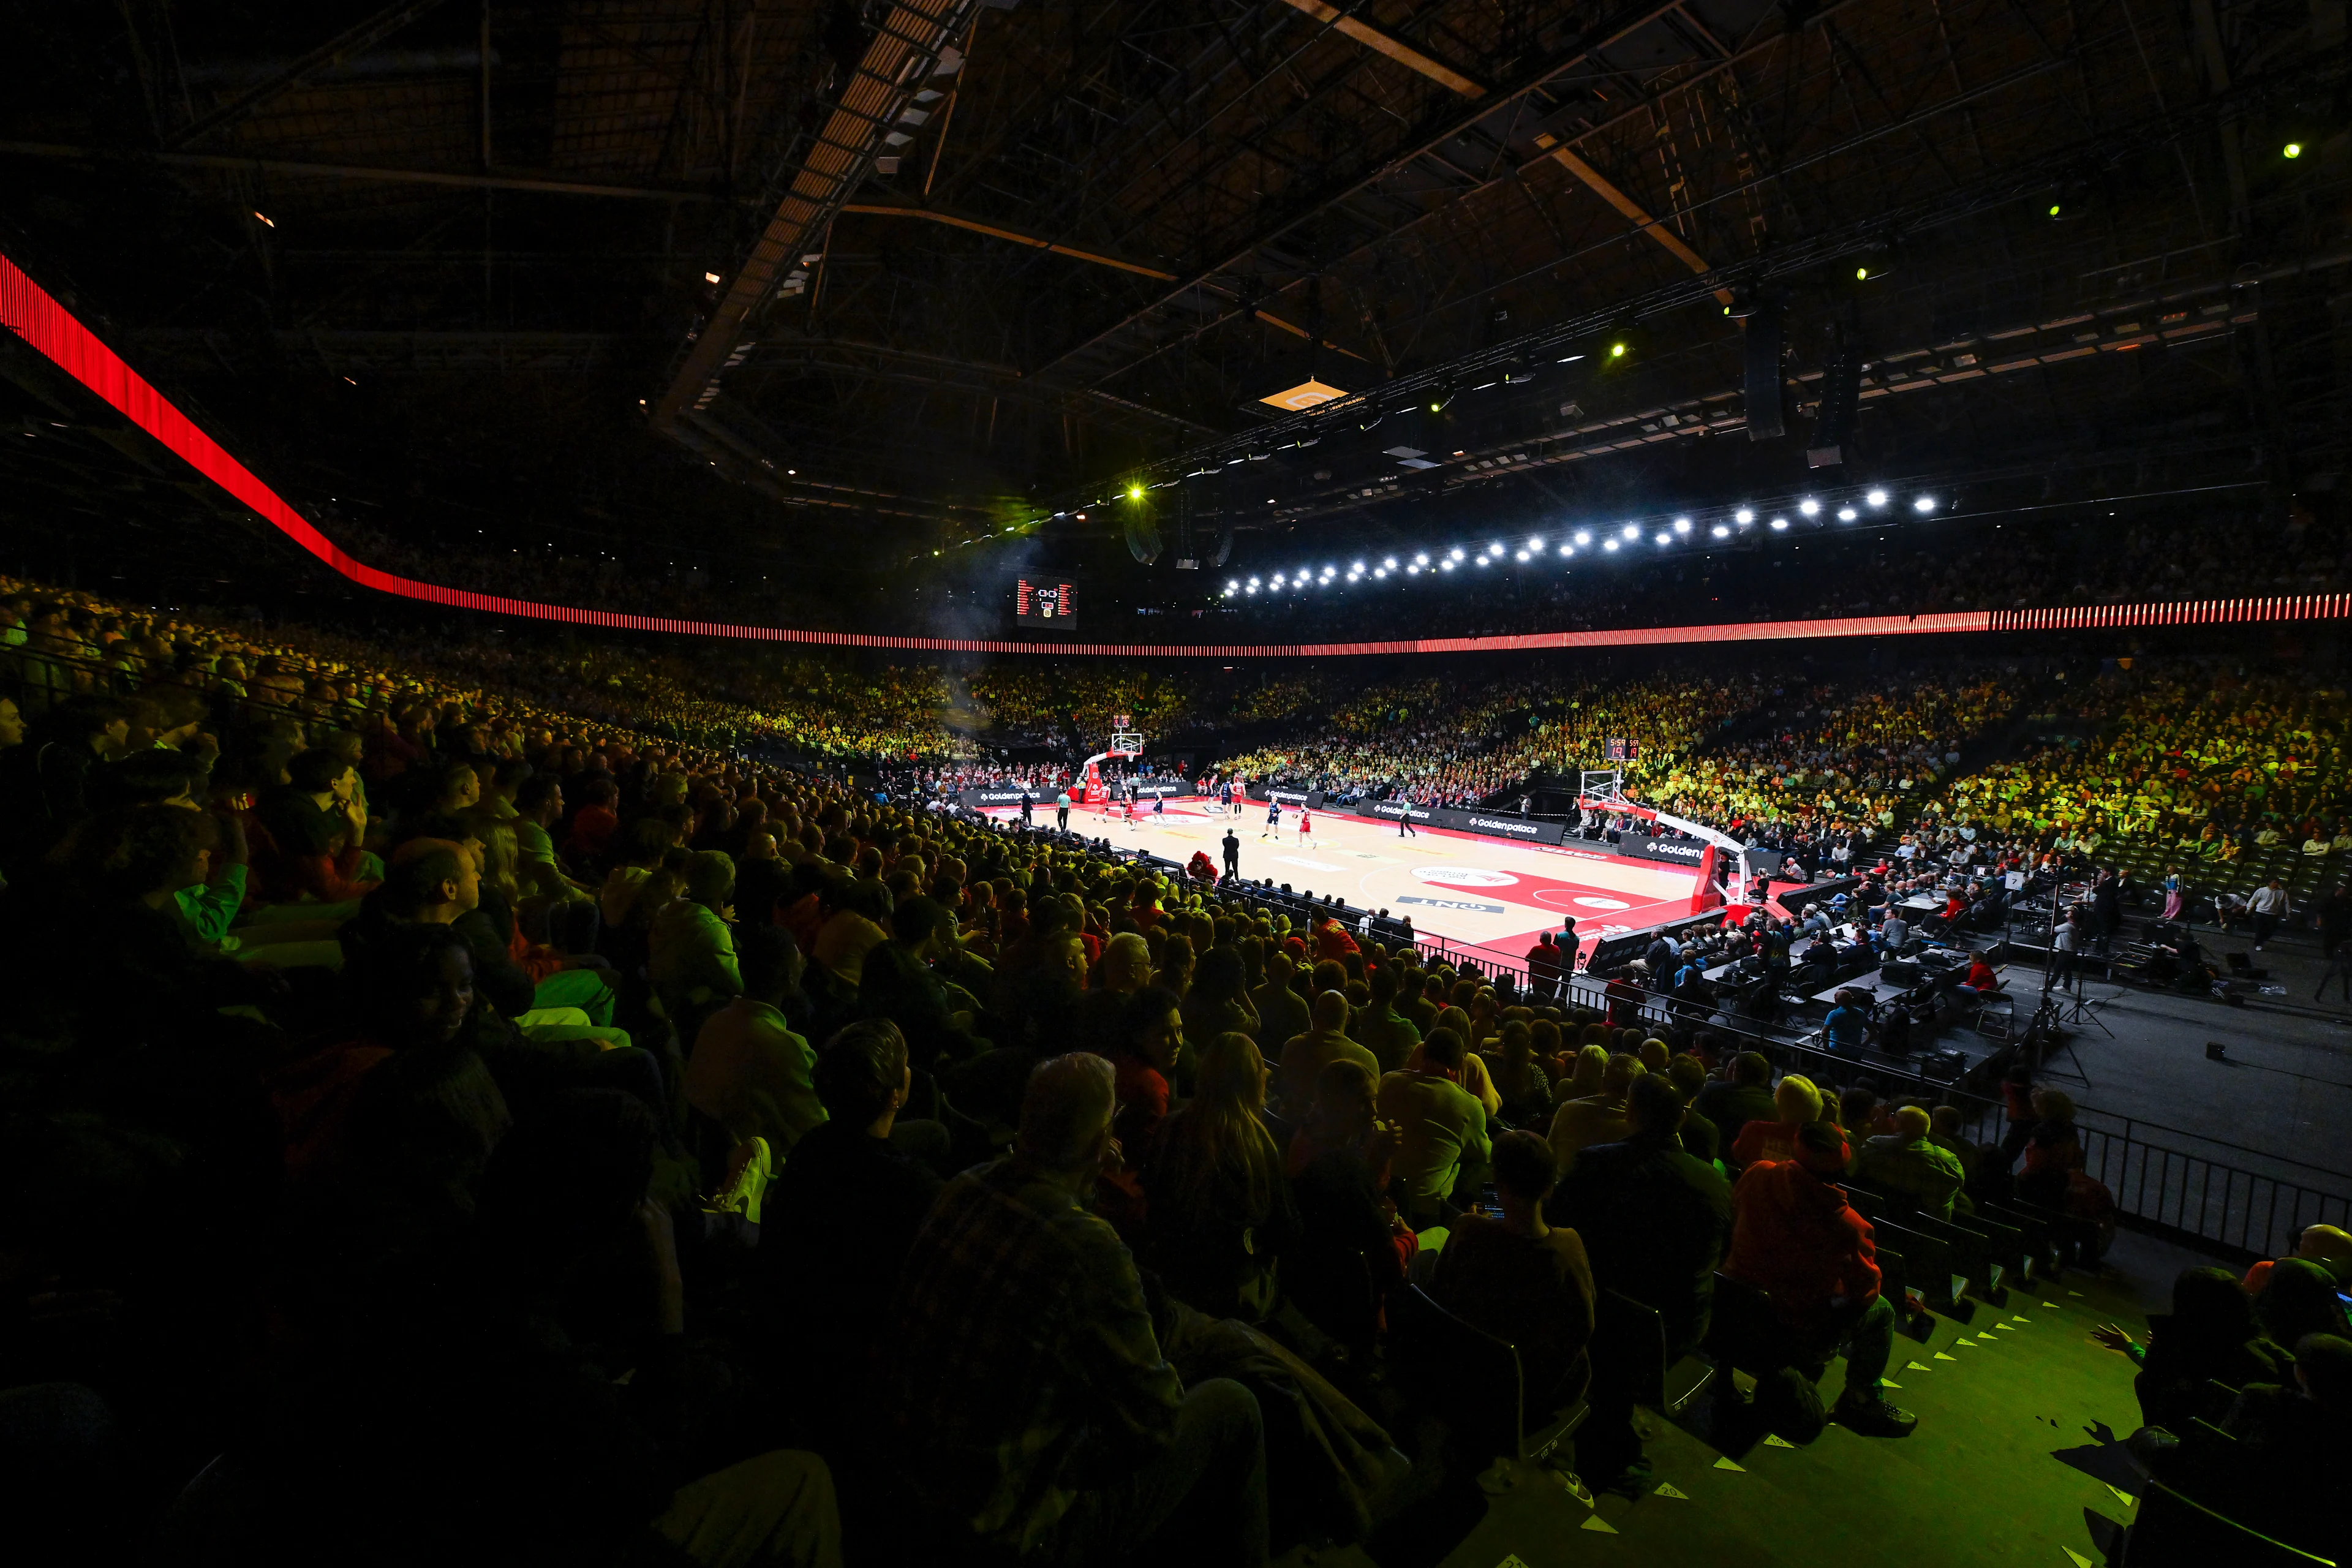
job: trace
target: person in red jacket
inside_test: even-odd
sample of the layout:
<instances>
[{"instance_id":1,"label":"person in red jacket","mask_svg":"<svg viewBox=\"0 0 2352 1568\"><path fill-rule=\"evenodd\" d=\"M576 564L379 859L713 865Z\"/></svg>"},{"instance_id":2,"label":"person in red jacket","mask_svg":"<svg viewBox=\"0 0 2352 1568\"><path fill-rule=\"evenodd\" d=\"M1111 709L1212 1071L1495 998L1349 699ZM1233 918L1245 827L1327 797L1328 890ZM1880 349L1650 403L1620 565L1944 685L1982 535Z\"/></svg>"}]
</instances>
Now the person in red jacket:
<instances>
[{"instance_id":1,"label":"person in red jacket","mask_svg":"<svg viewBox=\"0 0 2352 1568\"><path fill-rule=\"evenodd\" d=\"M1879 1384L1891 1354L1896 1314L1881 1294L1873 1229L1831 1182L1843 1173L1844 1141L1836 1127L1814 1121L1798 1130L1792 1159L1751 1165L1734 1189L1735 1217L1730 1252L1721 1272L1767 1292L1801 1362L1843 1350L1847 1363L1844 1386L1832 1416L1863 1435L1907 1436L1917 1417L1886 1401Z\"/></svg>"},{"instance_id":2,"label":"person in red jacket","mask_svg":"<svg viewBox=\"0 0 2352 1568\"><path fill-rule=\"evenodd\" d=\"M1536 944L1525 955L1531 989L1538 999L1548 999L1557 994L1563 967L1563 954L1560 949L1553 945L1552 933L1548 930L1538 933Z\"/></svg>"},{"instance_id":3,"label":"person in red jacket","mask_svg":"<svg viewBox=\"0 0 2352 1568\"><path fill-rule=\"evenodd\" d=\"M1313 926L1315 953L1318 960L1343 961L1345 954L1361 951L1357 943L1334 917L1325 916Z\"/></svg>"}]
</instances>

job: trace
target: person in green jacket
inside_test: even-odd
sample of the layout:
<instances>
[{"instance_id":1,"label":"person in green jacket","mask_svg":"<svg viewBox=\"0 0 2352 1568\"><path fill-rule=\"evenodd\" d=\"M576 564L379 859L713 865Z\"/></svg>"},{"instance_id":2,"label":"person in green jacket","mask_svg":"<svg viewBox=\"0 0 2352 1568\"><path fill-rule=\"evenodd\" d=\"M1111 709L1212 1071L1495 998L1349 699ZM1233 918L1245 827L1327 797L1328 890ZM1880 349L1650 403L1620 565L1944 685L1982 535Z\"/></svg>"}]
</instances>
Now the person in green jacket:
<instances>
[{"instance_id":1,"label":"person in green jacket","mask_svg":"<svg viewBox=\"0 0 2352 1568\"><path fill-rule=\"evenodd\" d=\"M1444 1221L1450 1203L1458 1205L1465 1194L1475 1195L1484 1184L1491 1159L1491 1144L1484 1105L1458 1083L1465 1047L1451 1028L1440 1027L1423 1041L1423 1068L1393 1071L1381 1078L1375 1103L1380 1121L1395 1127L1392 1188L1409 1222L1417 1227Z\"/></svg>"}]
</instances>

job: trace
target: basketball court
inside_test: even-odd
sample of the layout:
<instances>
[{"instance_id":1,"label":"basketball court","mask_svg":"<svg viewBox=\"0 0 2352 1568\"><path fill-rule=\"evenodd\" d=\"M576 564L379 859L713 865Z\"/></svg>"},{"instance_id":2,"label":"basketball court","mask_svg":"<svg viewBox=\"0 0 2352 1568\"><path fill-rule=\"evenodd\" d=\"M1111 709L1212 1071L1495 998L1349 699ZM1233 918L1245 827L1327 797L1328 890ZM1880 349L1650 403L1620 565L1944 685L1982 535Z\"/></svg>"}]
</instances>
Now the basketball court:
<instances>
[{"instance_id":1,"label":"basketball court","mask_svg":"<svg viewBox=\"0 0 2352 1568\"><path fill-rule=\"evenodd\" d=\"M1222 868L1222 839L1229 827L1241 841L1240 874L1250 882L1263 879L1411 921L1416 931L1518 961L1543 930L1557 931L1562 916L1573 916L1584 942L1687 915L1701 906L1701 879L1695 871L1627 859L1576 847L1555 848L1430 827L1401 838L1394 825L1317 810L1311 837L1302 842L1297 810L1285 808L1277 836L1266 837L1266 805L1248 801L1235 816L1209 799L1169 798L1163 816L1139 802L1134 828L1127 826L1123 811L1076 806L1070 829L1183 865L1198 850ZM985 814L1001 820L1017 819L1017 810L993 807ZM1040 825L1053 824L1050 806L1034 814Z\"/></svg>"}]
</instances>

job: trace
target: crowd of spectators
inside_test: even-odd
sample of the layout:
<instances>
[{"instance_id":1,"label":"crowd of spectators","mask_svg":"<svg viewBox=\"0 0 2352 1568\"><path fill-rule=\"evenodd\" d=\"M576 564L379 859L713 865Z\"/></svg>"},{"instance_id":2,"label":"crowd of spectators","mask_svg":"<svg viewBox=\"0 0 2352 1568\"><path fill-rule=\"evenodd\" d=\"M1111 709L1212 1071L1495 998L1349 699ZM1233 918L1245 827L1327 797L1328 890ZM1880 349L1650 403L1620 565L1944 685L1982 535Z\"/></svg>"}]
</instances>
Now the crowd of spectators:
<instances>
[{"instance_id":1,"label":"crowd of spectators","mask_svg":"<svg viewBox=\"0 0 2352 1568\"><path fill-rule=\"evenodd\" d=\"M745 647L726 655L589 638L540 637L491 626L244 628L0 582L0 644L47 655L25 666L34 689L115 686L162 670L179 684L324 713L383 697L395 711L495 701L514 715L598 722L709 750L770 746L810 759L918 770L920 782L955 789L1002 779L1059 787L1071 762L992 762L973 731L1053 729L1052 712L1075 714L1085 743L1100 744L1119 712L1157 738L1247 722L1296 734L1203 759L1221 775L1350 795L1409 794L1424 805L1483 805L1544 775L1559 780L1622 749L1627 793L1721 829L1873 834L1909 821L1909 801L1927 795L1922 821L2081 849L2129 841L2160 846L2186 858L2227 863L2277 846L2316 856L2352 847L2352 782L2342 755L2348 709L2341 689L2212 659L2112 668L2068 691L2048 740L1954 780L1961 750L2010 714L2031 680L2013 668L1958 668L1857 680L1831 676L1797 688L1667 670L1630 679L1583 676L1572 686L1538 662L1478 675L1349 683L1335 673L1275 677L1005 662L971 671ZM1760 714L1766 722L1719 735L1727 721Z\"/></svg>"},{"instance_id":2,"label":"crowd of spectators","mask_svg":"<svg viewBox=\"0 0 2352 1568\"><path fill-rule=\"evenodd\" d=\"M227 1543L242 1560L588 1562L1110 1561L1145 1541L1185 1562L1260 1563L1291 1542L1364 1538L1414 1494L1414 1391L1381 1373L1407 1288L1516 1346L1530 1405L1591 1403L1576 1463L1594 1486L1648 1490L1632 1388L1596 1302L1612 1289L1655 1309L1670 1359L1706 1344L1717 1270L1766 1292L1793 1368L1847 1362L1832 1416L1868 1435L1908 1432L1880 1378L1905 1302L1881 1289L1869 1226L1833 1184L1859 1180L1937 1210L2065 1171L2061 1096L2032 1101L2051 1136L2013 1148L1960 1142L1930 1106L1833 1090L1738 1051L1708 966L1835 963L1837 936L1749 919L1654 944L1634 972L1678 1022L1652 1033L1534 984L1486 976L1202 876L1169 877L1063 834L1024 832L788 767L658 728L697 688L603 644L572 648L554 685L538 651L442 650L439 662L351 637L277 645L192 618L39 594L9 598L0 639L0 938L20 966L0 1034L0 1246L11 1293L0 1328L0 1433L41 1458L54 1514L80 1523L85 1561L128 1560L154 1531ZM1848 840L2013 705L2002 671L1799 689L1666 672L1560 688L1532 665L1466 683L1418 679L1331 697L1310 744L1225 761L1232 772L1457 799L1626 749L1628 784L1743 826ZM2166 802L2260 802L2289 821L2335 801L2341 694L2202 668L2117 673L2080 701L2123 701L2105 746ZM959 700L941 672L794 658L761 663L771 724L878 753ZM2062 825L2004 795L1987 837L1937 825L1904 845L1887 899L1951 879L1930 864L2034 867L2025 830ZM971 781L1067 782L1061 766L917 757L902 771L923 796ZM1725 722L1772 700L1790 707L1770 737L1706 749ZM2332 1399L2327 1345L2293 1342ZM1110 671L1093 694L1114 701L1153 689Z\"/></svg>"},{"instance_id":3,"label":"crowd of spectators","mask_svg":"<svg viewBox=\"0 0 2352 1568\"><path fill-rule=\"evenodd\" d=\"M1134 726L1163 735L1201 727L1203 717L1197 710L1195 684L1156 670L1093 660L1076 667L1024 662L990 665L971 673L966 683L974 699L984 707L995 728L1038 742L1060 740L1066 723L1076 723L1079 736L1093 740L1109 735L1118 714L1128 715Z\"/></svg>"},{"instance_id":4,"label":"crowd of spectators","mask_svg":"<svg viewBox=\"0 0 2352 1568\"><path fill-rule=\"evenodd\" d=\"M13 650L0 720L0 935L25 963L0 1039L12 1091L1 1176L12 1291L1 1420L51 1432L57 1501L128 1542L152 1526L228 1540L246 1559L793 1562L955 1557L982 1545L1038 1562L1105 1561L1148 1536L1197 1562L1258 1563L1290 1540L1360 1538L1405 1497L1412 1415L1379 1376L1385 1296L1406 1286L1521 1344L1531 1401L1592 1400L1581 1465L1596 1484L1645 1488L1631 1395L1593 1307L1612 1288L1656 1307L1677 1355L1704 1339L1716 1268L1769 1289L1799 1359L1848 1356L1839 1419L1885 1436L1911 1426L1878 1389L1895 1306L1880 1296L1866 1223L1827 1200L1865 1142L1910 1136L1906 1121L1809 1099L1788 1136L1746 1138L1736 1112L1759 1070L1699 1026L1645 1039L1562 1001L1133 865L1075 839L880 802L840 782L383 669L310 670L186 621L122 619L67 648L43 600ZM1661 685L1556 701L1531 734L1622 729L1663 747L1734 701L1728 687L1682 712ZM1359 713L1409 723L1427 687L1365 696ZM1499 682L1470 711L1511 720L1540 689Z\"/></svg>"},{"instance_id":5,"label":"crowd of spectators","mask_svg":"<svg viewBox=\"0 0 2352 1568\"><path fill-rule=\"evenodd\" d=\"M1423 805L1476 805L1541 773L1565 777L1615 752L1630 753L1625 764L1628 791L1664 770L1753 696L1749 685L1692 675L1663 674L1620 681L1581 675L1571 683L1539 664L1472 681L1437 677L1372 687L1339 700L1321 726L1299 740L1228 755L1220 765L1232 775L1351 795L1408 795Z\"/></svg>"},{"instance_id":6,"label":"crowd of spectators","mask_svg":"<svg viewBox=\"0 0 2352 1568\"><path fill-rule=\"evenodd\" d=\"M2100 676L2069 708L2069 731L1956 781L1929 808L1928 819L2008 837L2060 840L2088 854L2104 845L2134 842L2166 847L2183 859L2225 864L2280 845L2315 857L2352 847L2352 782L2342 745L2352 710L2342 689L2286 673L2246 672L2224 660L2191 660L2154 664L2142 660Z\"/></svg>"},{"instance_id":7,"label":"crowd of spectators","mask_svg":"<svg viewBox=\"0 0 2352 1568\"><path fill-rule=\"evenodd\" d=\"M1962 747L2011 713L2018 697L2014 675L1953 672L1850 686L1828 683L1772 700L1793 704L1786 723L1776 720L1766 732L1685 755L1648 786L1676 813L1734 835L1785 827L1809 833L1874 833L1896 825L1899 806L1911 792L1950 774L1959 762Z\"/></svg>"}]
</instances>

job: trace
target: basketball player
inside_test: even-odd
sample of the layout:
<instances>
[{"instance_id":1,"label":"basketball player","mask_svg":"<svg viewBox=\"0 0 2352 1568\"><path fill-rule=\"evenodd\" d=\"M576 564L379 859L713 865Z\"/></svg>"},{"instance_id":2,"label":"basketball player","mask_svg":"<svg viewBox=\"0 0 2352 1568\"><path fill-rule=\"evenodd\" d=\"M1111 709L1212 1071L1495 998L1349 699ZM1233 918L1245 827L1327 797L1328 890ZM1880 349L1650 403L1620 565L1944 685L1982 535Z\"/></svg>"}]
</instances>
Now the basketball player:
<instances>
[{"instance_id":1,"label":"basketball player","mask_svg":"<svg viewBox=\"0 0 2352 1568\"><path fill-rule=\"evenodd\" d=\"M1301 847L1311 844L1311 813L1308 807L1302 804L1298 829Z\"/></svg>"},{"instance_id":2,"label":"basketball player","mask_svg":"<svg viewBox=\"0 0 2352 1568\"><path fill-rule=\"evenodd\" d=\"M1281 815L1281 807L1279 802L1270 798L1268 802L1268 809L1265 827L1261 834L1261 839L1278 835Z\"/></svg>"}]
</instances>

